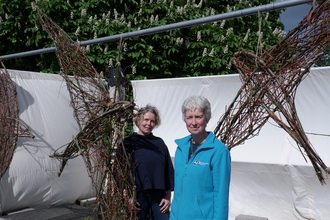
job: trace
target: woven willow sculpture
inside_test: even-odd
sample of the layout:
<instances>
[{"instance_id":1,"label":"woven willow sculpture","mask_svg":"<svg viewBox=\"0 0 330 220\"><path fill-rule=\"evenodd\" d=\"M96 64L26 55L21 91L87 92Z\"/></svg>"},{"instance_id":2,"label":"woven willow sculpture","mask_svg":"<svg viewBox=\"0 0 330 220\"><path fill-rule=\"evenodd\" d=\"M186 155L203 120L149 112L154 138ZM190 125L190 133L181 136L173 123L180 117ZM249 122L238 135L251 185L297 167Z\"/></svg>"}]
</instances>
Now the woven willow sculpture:
<instances>
[{"instance_id":1,"label":"woven willow sculpture","mask_svg":"<svg viewBox=\"0 0 330 220\"><path fill-rule=\"evenodd\" d=\"M236 67L243 83L235 98L219 121L215 130L216 136L224 142L230 149L257 135L264 124L271 118L292 137L297 144L304 158L308 157L312 164L321 183L325 183L323 172L330 175L330 171L319 156L308 139L299 120L294 101L297 88L300 83L306 76L309 72L311 65L317 61L325 49L329 44L330 38L330 1L328 0L319 5L315 10L310 12L300 23L297 27L293 30L280 42L276 45L260 54L254 54L248 51L243 50L235 54L231 61L232 65Z\"/></svg>"},{"instance_id":2,"label":"woven willow sculpture","mask_svg":"<svg viewBox=\"0 0 330 220\"><path fill-rule=\"evenodd\" d=\"M290 134L304 154L311 160L320 181L324 182L322 170L329 174L328 169L314 150L304 132L296 112L294 102L297 87L309 71L310 67L320 56L329 39L329 1L325 1L305 19L277 45L262 53L256 55L247 51L237 52L232 60L232 64L236 67L241 75L243 85L228 109L220 120L215 132L218 138L222 140L230 149L257 135L264 124L271 118ZM74 110L76 118L81 130L62 152L57 151L52 156L62 161L59 176L63 170L68 160L81 155L85 160L88 172L95 187L98 202L97 207L101 212L103 219L135 219L135 210L130 208L133 201L134 205L134 189L129 164L121 144L123 139L123 129L127 120L133 117L134 104L122 101L111 100L106 86L102 77L94 68L87 59L79 45L69 38L66 33L41 11L37 8L41 24L53 39L56 47L56 54L62 69L62 75L66 81L71 98L71 104Z\"/></svg>"},{"instance_id":3,"label":"woven willow sculpture","mask_svg":"<svg viewBox=\"0 0 330 220\"><path fill-rule=\"evenodd\" d=\"M28 137L33 138L34 136L30 131L28 127L23 124L19 119L19 107L17 97L17 93L15 84L12 81L9 74L5 68L2 62L1 63L4 69L0 69L0 133L0 179L2 178L9 166L12 160L15 151L17 147L17 142L19 137Z\"/></svg>"},{"instance_id":4,"label":"woven willow sculpture","mask_svg":"<svg viewBox=\"0 0 330 220\"><path fill-rule=\"evenodd\" d=\"M131 175L131 168L124 149L122 143L124 136L124 128L127 120L132 119L133 116L134 104L126 101L116 100L117 95L111 90L112 97L111 98L105 81L88 60L79 44L75 42L57 25L37 7L39 18L44 30L50 35L56 47L56 55L59 61L61 68L61 74L65 80L71 97L71 105L74 110L75 117L81 129L81 130L65 148L64 150L60 152L61 148L51 156L58 159L62 162L59 174L60 176L68 160L78 156L82 156L86 164L87 170L91 178L95 191L97 199L96 209L100 212L102 219L111 219L115 220L124 219L135 219L135 211L133 208L135 197L134 181Z\"/></svg>"}]
</instances>

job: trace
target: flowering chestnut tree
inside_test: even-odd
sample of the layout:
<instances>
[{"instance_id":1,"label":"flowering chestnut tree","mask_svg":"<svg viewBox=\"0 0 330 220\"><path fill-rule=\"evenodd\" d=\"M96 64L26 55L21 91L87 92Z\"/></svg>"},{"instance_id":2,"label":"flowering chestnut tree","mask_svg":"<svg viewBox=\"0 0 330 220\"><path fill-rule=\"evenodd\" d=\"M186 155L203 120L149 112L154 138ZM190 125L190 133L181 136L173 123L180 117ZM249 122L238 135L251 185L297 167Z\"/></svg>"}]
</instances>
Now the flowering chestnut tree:
<instances>
[{"instance_id":1,"label":"flowering chestnut tree","mask_svg":"<svg viewBox=\"0 0 330 220\"><path fill-rule=\"evenodd\" d=\"M111 42L89 45L83 48L89 59L99 71L108 72L109 68L122 68L127 79L160 78L228 74L237 72L228 64L234 53L242 49L253 51L260 51L277 43L281 37L283 26L279 19L280 10L267 13L263 13L214 22L142 36L124 39L118 42ZM0 1L0 51L2 55L27 51L53 46L50 39L40 26L34 7L36 5L40 8L68 34L74 40L79 42L97 38L135 31L214 15L271 3L269 0L147 0L37 0L33 2L22 0L11 0L9 5L6 1ZM25 57L5 61L5 66L9 68L57 73L59 69L55 55L52 53Z\"/></svg>"}]
</instances>

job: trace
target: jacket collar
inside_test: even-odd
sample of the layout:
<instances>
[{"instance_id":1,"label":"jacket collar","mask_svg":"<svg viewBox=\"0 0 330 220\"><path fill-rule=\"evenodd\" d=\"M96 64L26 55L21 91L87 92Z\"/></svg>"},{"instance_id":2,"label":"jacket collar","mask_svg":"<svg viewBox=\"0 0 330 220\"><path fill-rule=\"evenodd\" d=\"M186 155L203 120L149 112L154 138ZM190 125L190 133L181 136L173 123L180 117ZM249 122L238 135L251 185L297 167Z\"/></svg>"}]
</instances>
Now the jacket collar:
<instances>
[{"instance_id":1,"label":"jacket collar","mask_svg":"<svg viewBox=\"0 0 330 220\"><path fill-rule=\"evenodd\" d=\"M175 142L178 146L178 148L182 150L184 152L188 152L188 151L190 147L190 143L192 136L193 135L189 135L185 137L180 139L176 139ZM214 148L214 139L217 137L212 133L214 132L207 132L208 134L205 141L203 142L199 148Z\"/></svg>"}]
</instances>

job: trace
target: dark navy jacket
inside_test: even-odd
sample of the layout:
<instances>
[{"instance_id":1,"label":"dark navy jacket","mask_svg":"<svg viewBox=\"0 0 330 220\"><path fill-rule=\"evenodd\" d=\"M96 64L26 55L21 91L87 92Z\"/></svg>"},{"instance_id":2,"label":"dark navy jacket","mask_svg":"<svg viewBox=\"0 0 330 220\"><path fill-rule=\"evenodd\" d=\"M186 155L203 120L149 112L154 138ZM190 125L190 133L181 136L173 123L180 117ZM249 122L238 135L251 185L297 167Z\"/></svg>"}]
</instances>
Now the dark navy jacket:
<instances>
[{"instance_id":1,"label":"dark navy jacket","mask_svg":"<svg viewBox=\"0 0 330 220\"><path fill-rule=\"evenodd\" d=\"M137 187L137 192L144 190L155 189L159 189L167 191L169 190L173 191L174 187L174 171L172 161L167 147L165 143L162 139L151 134L147 136L143 136L138 134L135 132L128 137L124 139L124 145L130 157L131 163L133 168L133 172L135 176L135 183Z\"/></svg>"}]
</instances>

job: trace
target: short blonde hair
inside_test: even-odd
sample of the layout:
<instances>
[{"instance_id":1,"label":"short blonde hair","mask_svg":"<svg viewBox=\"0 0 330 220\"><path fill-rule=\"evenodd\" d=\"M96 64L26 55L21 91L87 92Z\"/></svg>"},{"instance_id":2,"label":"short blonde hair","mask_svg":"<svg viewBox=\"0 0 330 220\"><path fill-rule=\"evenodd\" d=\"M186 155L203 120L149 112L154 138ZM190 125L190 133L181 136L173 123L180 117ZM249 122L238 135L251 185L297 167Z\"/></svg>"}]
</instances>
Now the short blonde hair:
<instances>
[{"instance_id":1,"label":"short blonde hair","mask_svg":"<svg viewBox=\"0 0 330 220\"><path fill-rule=\"evenodd\" d=\"M144 115L148 112L150 112L154 114L155 116L155 127L158 127L161 123L160 115L158 109L154 106L148 104L144 107L140 108L133 119L133 121L138 128L139 124L143 118Z\"/></svg>"}]
</instances>

